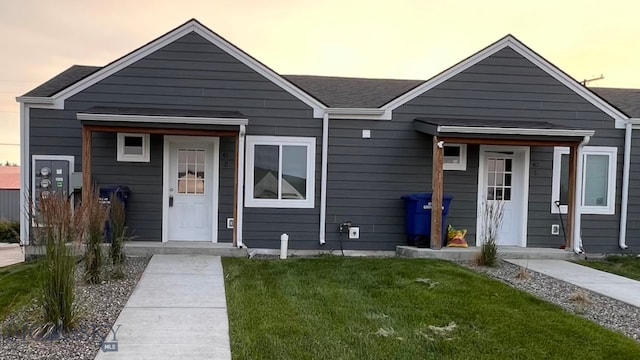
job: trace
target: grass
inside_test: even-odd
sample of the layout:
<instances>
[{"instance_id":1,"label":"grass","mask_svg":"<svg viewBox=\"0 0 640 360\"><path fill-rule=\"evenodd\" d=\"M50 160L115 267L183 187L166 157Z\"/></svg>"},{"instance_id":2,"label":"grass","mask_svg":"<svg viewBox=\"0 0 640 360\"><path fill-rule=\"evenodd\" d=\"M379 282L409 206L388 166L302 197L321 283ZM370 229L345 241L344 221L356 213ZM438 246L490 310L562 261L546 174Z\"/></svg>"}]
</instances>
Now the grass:
<instances>
[{"instance_id":1,"label":"grass","mask_svg":"<svg viewBox=\"0 0 640 360\"><path fill-rule=\"evenodd\" d=\"M599 270L604 271L640 281L640 257L634 256L611 255L601 260L582 260L576 261L578 264L587 266Z\"/></svg>"},{"instance_id":2,"label":"grass","mask_svg":"<svg viewBox=\"0 0 640 360\"><path fill-rule=\"evenodd\" d=\"M38 280L38 268L39 264L34 262L23 263L0 268L0 321L4 320L12 312L21 308L30 302L37 296L39 283Z\"/></svg>"},{"instance_id":3,"label":"grass","mask_svg":"<svg viewBox=\"0 0 640 360\"><path fill-rule=\"evenodd\" d=\"M223 259L233 359L538 359L547 358L570 359L640 359L640 344L624 336L602 328L592 322L567 313L559 308L476 273L448 262L413 259L382 259L323 257L314 259L296 259L281 261L228 258Z\"/></svg>"}]
</instances>

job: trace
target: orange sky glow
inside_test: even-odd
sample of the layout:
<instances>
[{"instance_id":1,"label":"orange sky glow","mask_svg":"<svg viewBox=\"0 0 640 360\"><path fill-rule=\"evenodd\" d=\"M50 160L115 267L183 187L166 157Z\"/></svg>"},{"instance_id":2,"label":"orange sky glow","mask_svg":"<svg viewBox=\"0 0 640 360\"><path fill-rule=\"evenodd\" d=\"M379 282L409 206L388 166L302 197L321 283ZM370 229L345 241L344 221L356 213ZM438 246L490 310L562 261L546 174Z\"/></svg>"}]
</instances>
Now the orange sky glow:
<instances>
[{"instance_id":1,"label":"orange sky glow","mask_svg":"<svg viewBox=\"0 0 640 360\"><path fill-rule=\"evenodd\" d=\"M193 18L199 21L274 70L282 74L324 75L425 80L510 33L578 81L604 75L604 79L590 85L602 87L640 88L640 30L636 18L640 10L640 2L631 0L552 0L523 1L511 0L458 1L414 0L207 0L162 1L158 0L58 1L0 1L0 161L19 162L19 106L14 99L74 64L102 66Z\"/></svg>"}]
</instances>

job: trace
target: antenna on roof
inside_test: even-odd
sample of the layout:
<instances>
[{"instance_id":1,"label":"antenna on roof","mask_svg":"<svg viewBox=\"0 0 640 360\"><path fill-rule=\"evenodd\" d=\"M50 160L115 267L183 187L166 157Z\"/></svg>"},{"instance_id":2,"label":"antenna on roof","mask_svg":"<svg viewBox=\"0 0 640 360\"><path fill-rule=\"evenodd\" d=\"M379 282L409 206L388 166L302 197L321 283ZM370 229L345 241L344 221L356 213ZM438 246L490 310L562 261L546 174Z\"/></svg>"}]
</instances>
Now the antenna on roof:
<instances>
[{"instance_id":1,"label":"antenna on roof","mask_svg":"<svg viewBox=\"0 0 640 360\"><path fill-rule=\"evenodd\" d=\"M600 76L589 79L585 79L580 83L584 86L588 86L586 85L591 82L600 80L604 79L604 75L602 73Z\"/></svg>"}]
</instances>

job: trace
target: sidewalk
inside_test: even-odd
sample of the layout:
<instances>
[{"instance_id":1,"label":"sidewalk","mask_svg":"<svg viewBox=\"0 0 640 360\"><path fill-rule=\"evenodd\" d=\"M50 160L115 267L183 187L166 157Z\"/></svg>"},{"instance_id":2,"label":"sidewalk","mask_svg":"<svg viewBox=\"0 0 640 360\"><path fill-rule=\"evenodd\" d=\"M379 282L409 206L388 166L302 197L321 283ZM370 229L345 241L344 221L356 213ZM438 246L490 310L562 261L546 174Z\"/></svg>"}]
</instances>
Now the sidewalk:
<instances>
[{"instance_id":1,"label":"sidewalk","mask_svg":"<svg viewBox=\"0 0 640 360\"><path fill-rule=\"evenodd\" d=\"M196 255L169 255L159 254L154 255L115 324L117 344L117 351L99 352L95 359L158 359L231 359L229 332L224 281L220 256ZM107 345L114 340L111 332L106 339Z\"/></svg>"},{"instance_id":2,"label":"sidewalk","mask_svg":"<svg viewBox=\"0 0 640 360\"><path fill-rule=\"evenodd\" d=\"M0 243L0 267L4 267L25 261L24 260L24 254L19 244Z\"/></svg>"},{"instance_id":3,"label":"sidewalk","mask_svg":"<svg viewBox=\"0 0 640 360\"><path fill-rule=\"evenodd\" d=\"M504 259L508 262L578 286L605 296L622 301L633 306L640 307L640 282L635 280L583 266L571 262L560 260L543 260L521 259Z\"/></svg>"}]
</instances>

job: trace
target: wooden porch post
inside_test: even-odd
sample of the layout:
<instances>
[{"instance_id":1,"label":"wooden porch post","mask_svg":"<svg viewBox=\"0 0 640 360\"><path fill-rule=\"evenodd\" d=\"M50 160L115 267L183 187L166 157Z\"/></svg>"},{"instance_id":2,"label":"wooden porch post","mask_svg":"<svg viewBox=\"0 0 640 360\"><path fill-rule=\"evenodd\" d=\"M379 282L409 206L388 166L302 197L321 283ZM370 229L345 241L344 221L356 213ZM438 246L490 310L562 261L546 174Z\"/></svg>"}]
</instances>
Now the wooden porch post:
<instances>
[{"instance_id":1,"label":"wooden porch post","mask_svg":"<svg viewBox=\"0 0 640 360\"><path fill-rule=\"evenodd\" d=\"M581 196L576 193L577 180L578 149L578 145L570 145L569 164L568 195L567 225L566 242L566 249L571 250L573 247L574 240L575 218L576 196Z\"/></svg>"},{"instance_id":2,"label":"wooden porch post","mask_svg":"<svg viewBox=\"0 0 640 360\"><path fill-rule=\"evenodd\" d=\"M83 194L90 196L91 189L92 185L92 172L91 168L92 164L92 130L83 125L82 138L82 175L83 179L82 184L82 190Z\"/></svg>"},{"instance_id":3,"label":"wooden porch post","mask_svg":"<svg viewBox=\"0 0 640 360\"><path fill-rule=\"evenodd\" d=\"M443 150L443 146L439 144L439 138L433 135L432 188L431 231L430 240L430 247L433 249L440 249L442 246L442 219L443 189L443 163L444 159Z\"/></svg>"}]
</instances>

